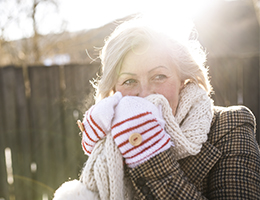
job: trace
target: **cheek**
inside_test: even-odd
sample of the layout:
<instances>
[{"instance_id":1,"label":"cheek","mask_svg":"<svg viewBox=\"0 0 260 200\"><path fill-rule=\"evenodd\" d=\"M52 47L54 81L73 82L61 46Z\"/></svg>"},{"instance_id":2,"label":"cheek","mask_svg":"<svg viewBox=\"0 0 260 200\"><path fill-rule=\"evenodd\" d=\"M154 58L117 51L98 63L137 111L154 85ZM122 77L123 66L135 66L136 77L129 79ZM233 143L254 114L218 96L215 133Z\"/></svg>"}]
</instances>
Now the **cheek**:
<instances>
[{"instance_id":1,"label":"cheek","mask_svg":"<svg viewBox=\"0 0 260 200\"><path fill-rule=\"evenodd\" d=\"M176 109L178 105L179 101L179 94L180 88L176 85L168 84L170 85L164 85L166 86L162 87L158 90L157 89L157 93L162 94L168 101L172 109L173 113L173 115L175 115Z\"/></svg>"},{"instance_id":2,"label":"cheek","mask_svg":"<svg viewBox=\"0 0 260 200\"><path fill-rule=\"evenodd\" d=\"M128 89L123 87L116 87L115 89L117 93L117 91L122 92L120 93L124 96L135 96L136 94L136 93L133 88L129 89L128 87Z\"/></svg>"},{"instance_id":3,"label":"cheek","mask_svg":"<svg viewBox=\"0 0 260 200\"><path fill-rule=\"evenodd\" d=\"M161 90L161 92L160 93L165 96L167 100L168 100L170 104L177 104L178 102L179 97L179 93L176 89L172 88L168 89L165 89Z\"/></svg>"},{"instance_id":4,"label":"cheek","mask_svg":"<svg viewBox=\"0 0 260 200\"><path fill-rule=\"evenodd\" d=\"M172 93L171 95L165 96L169 103L171 108L172 108L172 112L174 116L175 115L177 107L178 107L179 99L179 93Z\"/></svg>"}]
</instances>

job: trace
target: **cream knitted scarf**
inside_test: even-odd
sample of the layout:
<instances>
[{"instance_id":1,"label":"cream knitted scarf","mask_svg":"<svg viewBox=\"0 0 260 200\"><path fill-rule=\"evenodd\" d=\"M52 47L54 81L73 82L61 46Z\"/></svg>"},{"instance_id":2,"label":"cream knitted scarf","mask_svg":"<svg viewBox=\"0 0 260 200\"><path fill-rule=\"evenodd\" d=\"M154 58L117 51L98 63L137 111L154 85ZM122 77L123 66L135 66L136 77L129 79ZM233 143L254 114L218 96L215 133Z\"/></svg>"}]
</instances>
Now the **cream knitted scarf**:
<instances>
[{"instance_id":1,"label":"cream knitted scarf","mask_svg":"<svg viewBox=\"0 0 260 200\"><path fill-rule=\"evenodd\" d=\"M213 113L212 109L213 105L212 101L204 90L194 83L188 83L182 91L181 90L178 108L175 116L172 115L172 110L167 100L161 95L151 95L145 98L161 108L162 114L166 122L165 129L170 136L175 146L173 147L176 160L184 158L191 155L195 155L199 153L203 143L207 141L207 135L210 129ZM86 186L86 189L91 191L96 197L95 199L107 200L130 199L134 199L133 188L132 184L129 178L125 176L124 172L123 159L110 133L108 133L106 138L102 139L96 144L81 173L80 181Z\"/></svg>"}]
</instances>

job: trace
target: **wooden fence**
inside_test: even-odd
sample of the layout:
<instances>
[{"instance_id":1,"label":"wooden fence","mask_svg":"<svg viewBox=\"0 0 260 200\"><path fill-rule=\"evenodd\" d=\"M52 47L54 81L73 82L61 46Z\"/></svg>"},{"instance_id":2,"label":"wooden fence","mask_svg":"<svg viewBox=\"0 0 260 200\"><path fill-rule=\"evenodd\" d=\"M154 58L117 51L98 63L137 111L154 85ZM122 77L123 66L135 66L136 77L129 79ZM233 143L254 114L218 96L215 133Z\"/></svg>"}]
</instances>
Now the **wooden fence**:
<instances>
[{"instance_id":1,"label":"wooden fence","mask_svg":"<svg viewBox=\"0 0 260 200\"><path fill-rule=\"evenodd\" d=\"M11 66L0 68L0 175L0 200L43 200L52 199L53 193L64 181L77 178L83 165L87 158L81 149L79 131L75 120L81 119L84 112L93 102L93 90L90 85L89 80L91 80L99 69L99 65L94 65L78 66L55 66L47 67L41 66L35 67L19 68ZM229 105L242 104L248 106L259 120L259 57L241 58L236 57L230 58L210 58L208 62L210 66L210 73L211 79L215 92L213 96L216 105L229 106ZM259 134L257 134L257 139L259 143Z\"/></svg>"}]
</instances>

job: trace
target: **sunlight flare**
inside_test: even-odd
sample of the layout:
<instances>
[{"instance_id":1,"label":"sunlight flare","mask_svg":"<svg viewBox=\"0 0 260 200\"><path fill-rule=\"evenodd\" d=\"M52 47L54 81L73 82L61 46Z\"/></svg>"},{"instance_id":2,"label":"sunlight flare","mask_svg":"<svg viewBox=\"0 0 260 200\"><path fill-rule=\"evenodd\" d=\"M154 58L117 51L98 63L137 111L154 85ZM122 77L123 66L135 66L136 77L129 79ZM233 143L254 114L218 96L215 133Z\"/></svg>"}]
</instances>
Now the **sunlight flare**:
<instances>
[{"instance_id":1,"label":"sunlight flare","mask_svg":"<svg viewBox=\"0 0 260 200\"><path fill-rule=\"evenodd\" d=\"M163 32L167 33L171 35L181 41L186 40L190 35L190 33L194 25L193 24L192 20L205 9L206 9L210 2L211 1L205 0L187 0L181 1L173 0L175 1L167 0L160 1L154 1L156 2L148 1L142 1L140 13L145 18L155 27Z\"/></svg>"},{"instance_id":2,"label":"sunlight flare","mask_svg":"<svg viewBox=\"0 0 260 200\"><path fill-rule=\"evenodd\" d=\"M6 148L5 151L5 159L6 165L7 177L7 181L9 185L12 185L14 182L13 174L12 159L11 150L10 148Z\"/></svg>"}]
</instances>

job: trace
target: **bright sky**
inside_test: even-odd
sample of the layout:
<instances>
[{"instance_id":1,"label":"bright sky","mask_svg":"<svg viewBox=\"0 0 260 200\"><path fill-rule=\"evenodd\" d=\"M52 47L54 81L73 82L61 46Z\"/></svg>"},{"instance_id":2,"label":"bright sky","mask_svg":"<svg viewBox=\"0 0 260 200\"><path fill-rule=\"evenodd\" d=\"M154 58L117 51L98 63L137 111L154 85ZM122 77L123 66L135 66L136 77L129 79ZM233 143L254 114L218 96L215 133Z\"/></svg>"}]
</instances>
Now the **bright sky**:
<instances>
[{"instance_id":1,"label":"bright sky","mask_svg":"<svg viewBox=\"0 0 260 200\"><path fill-rule=\"evenodd\" d=\"M83 28L96 28L116 19L124 17L130 14L135 13L140 10L140 6L137 7L139 0L82 0L64 0L61 5L61 15L65 17L65 19L69 21L69 30L79 30Z\"/></svg>"},{"instance_id":2,"label":"bright sky","mask_svg":"<svg viewBox=\"0 0 260 200\"><path fill-rule=\"evenodd\" d=\"M70 30L78 30L83 28L81 27L91 28L98 27L116 19L121 18L134 13L140 12L148 14L153 16L160 17L160 15L174 15L174 13L179 12L186 13L186 15L194 15L205 7L206 2L210 2L212 0L63 0L61 6L61 15L63 16L70 22L69 27Z\"/></svg>"},{"instance_id":3,"label":"bright sky","mask_svg":"<svg viewBox=\"0 0 260 200\"><path fill-rule=\"evenodd\" d=\"M183 18L198 14L208 5L211 0L59 0L59 13L58 15L56 9L53 5L45 3L40 4L37 8L37 20L40 21L39 31L43 34L47 34L51 32L57 32L60 28L62 19L66 21L66 30L71 31L75 31L99 27L116 19L119 19L134 13L141 12L157 19L161 17L176 19L181 23ZM21 0L23 8L18 11L15 5L16 0L0 0L0 26L2 26L7 18L8 10L13 16L15 15L19 16L19 24L15 23L9 24L4 33L4 37L10 40L31 36L32 32L32 21L24 14L19 14L21 13L32 5L32 0ZM2 34L0 30L0 36Z\"/></svg>"}]
</instances>

